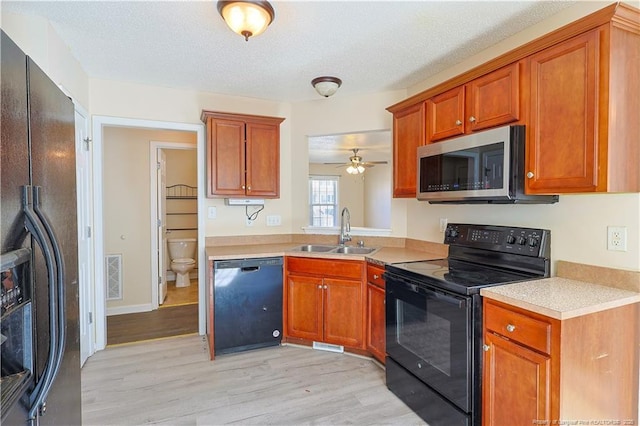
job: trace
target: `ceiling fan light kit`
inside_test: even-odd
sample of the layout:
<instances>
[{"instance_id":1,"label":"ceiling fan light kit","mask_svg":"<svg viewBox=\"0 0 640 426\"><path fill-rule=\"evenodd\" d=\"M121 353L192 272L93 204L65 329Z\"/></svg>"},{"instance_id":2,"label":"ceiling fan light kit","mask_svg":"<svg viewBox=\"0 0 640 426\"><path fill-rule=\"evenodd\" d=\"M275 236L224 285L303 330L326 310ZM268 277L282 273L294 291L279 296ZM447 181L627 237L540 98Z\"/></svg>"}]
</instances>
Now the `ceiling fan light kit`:
<instances>
[{"instance_id":1,"label":"ceiling fan light kit","mask_svg":"<svg viewBox=\"0 0 640 426\"><path fill-rule=\"evenodd\" d=\"M268 26L272 23L275 17L275 12L269 1L217 1L217 7L218 11L231 30L243 36L247 42L249 37L256 36L265 31Z\"/></svg>"},{"instance_id":2,"label":"ceiling fan light kit","mask_svg":"<svg viewBox=\"0 0 640 426\"><path fill-rule=\"evenodd\" d=\"M310 82L315 89L320 95L325 97L329 97L336 93L336 92L343 82L339 78L330 76L323 76L315 78Z\"/></svg>"}]
</instances>

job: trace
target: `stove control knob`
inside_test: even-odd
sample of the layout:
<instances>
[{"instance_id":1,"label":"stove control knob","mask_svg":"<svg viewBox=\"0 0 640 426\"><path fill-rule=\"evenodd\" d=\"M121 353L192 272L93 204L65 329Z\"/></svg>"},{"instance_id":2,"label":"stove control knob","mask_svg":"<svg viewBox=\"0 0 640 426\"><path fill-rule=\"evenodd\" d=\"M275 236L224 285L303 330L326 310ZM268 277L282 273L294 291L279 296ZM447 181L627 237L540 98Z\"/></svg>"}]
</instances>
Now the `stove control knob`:
<instances>
[{"instance_id":1,"label":"stove control knob","mask_svg":"<svg viewBox=\"0 0 640 426\"><path fill-rule=\"evenodd\" d=\"M536 247L538 243L537 239L533 238L534 237L529 237L528 242L529 246L532 247Z\"/></svg>"},{"instance_id":2,"label":"stove control knob","mask_svg":"<svg viewBox=\"0 0 640 426\"><path fill-rule=\"evenodd\" d=\"M514 236L512 235L508 235L506 239L507 244L514 244L516 240Z\"/></svg>"},{"instance_id":3,"label":"stove control knob","mask_svg":"<svg viewBox=\"0 0 640 426\"><path fill-rule=\"evenodd\" d=\"M450 228L447 233L449 237L454 238L458 236L459 234L459 233L456 229Z\"/></svg>"},{"instance_id":4,"label":"stove control knob","mask_svg":"<svg viewBox=\"0 0 640 426\"><path fill-rule=\"evenodd\" d=\"M520 236L519 238L518 236L518 244L521 245L525 245L527 241L525 237Z\"/></svg>"}]
</instances>

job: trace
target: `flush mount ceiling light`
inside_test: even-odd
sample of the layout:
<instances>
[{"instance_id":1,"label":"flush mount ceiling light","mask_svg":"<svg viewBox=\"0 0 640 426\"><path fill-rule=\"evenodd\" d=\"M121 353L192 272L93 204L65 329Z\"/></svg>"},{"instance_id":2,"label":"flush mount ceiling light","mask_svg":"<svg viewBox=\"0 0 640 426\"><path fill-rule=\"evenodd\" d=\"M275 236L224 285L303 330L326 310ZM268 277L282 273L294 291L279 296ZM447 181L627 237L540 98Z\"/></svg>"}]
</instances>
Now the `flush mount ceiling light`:
<instances>
[{"instance_id":1,"label":"flush mount ceiling light","mask_svg":"<svg viewBox=\"0 0 640 426\"><path fill-rule=\"evenodd\" d=\"M231 30L243 36L247 42L249 37L256 36L265 31L265 30L275 18L275 13L273 8L268 1L217 1L217 7L218 11Z\"/></svg>"},{"instance_id":2,"label":"flush mount ceiling light","mask_svg":"<svg viewBox=\"0 0 640 426\"><path fill-rule=\"evenodd\" d=\"M339 78L335 77L325 76L313 78L311 84L321 96L328 97L333 95L337 90L341 86L342 82Z\"/></svg>"}]
</instances>

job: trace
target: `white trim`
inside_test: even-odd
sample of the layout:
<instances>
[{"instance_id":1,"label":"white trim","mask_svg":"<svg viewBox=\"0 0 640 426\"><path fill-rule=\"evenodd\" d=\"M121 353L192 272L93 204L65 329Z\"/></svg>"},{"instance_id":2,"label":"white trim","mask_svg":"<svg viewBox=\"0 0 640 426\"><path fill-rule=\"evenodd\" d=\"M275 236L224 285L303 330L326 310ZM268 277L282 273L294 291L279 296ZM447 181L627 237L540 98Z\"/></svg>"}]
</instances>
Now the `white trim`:
<instances>
[{"instance_id":1,"label":"white trim","mask_svg":"<svg viewBox=\"0 0 640 426\"><path fill-rule=\"evenodd\" d=\"M112 307L107 309L106 316L110 316L135 313L148 312L153 310L152 305L148 304L141 304L137 305L132 305L116 307Z\"/></svg>"},{"instance_id":2,"label":"white trim","mask_svg":"<svg viewBox=\"0 0 640 426\"><path fill-rule=\"evenodd\" d=\"M159 305L158 299L158 258L156 254L159 246L157 225L158 211L158 175L156 165L158 161L158 149L170 149L197 150L197 144L189 143L168 142L158 141L150 141L149 145L150 153L149 157L150 165L150 193L151 197L150 204L151 246L151 283L152 305L153 309L158 309ZM165 274L165 280L168 278Z\"/></svg>"},{"instance_id":3,"label":"white trim","mask_svg":"<svg viewBox=\"0 0 640 426\"><path fill-rule=\"evenodd\" d=\"M205 133L204 124L193 124L103 116L93 116L92 125L94 147L93 166L94 174L94 209L95 241L102 242L95 245L95 259L96 273L95 278L96 288L95 295L96 307L95 318L96 340L96 350L103 350L106 346L106 305L103 258L104 254L104 224L102 200L103 194L103 167L102 163L103 155L103 126L108 126L176 130L196 132L197 136L197 172L199 180L198 185L198 265L206 265L204 232L206 212L204 188L206 184L205 157ZM200 285L199 290L199 334L204 335L206 331L206 285ZM200 267L198 271L200 283L205 283L205 267Z\"/></svg>"}]
</instances>

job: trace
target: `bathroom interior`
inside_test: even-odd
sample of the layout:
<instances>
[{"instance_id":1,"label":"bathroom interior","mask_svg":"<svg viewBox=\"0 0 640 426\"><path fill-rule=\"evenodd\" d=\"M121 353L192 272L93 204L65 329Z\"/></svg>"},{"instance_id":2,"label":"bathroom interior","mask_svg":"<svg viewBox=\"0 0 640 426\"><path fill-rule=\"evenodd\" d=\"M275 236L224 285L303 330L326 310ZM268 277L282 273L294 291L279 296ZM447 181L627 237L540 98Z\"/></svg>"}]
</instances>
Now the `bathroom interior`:
<instances>
[{"instance_id":1,"label":"bathroom interior","mask_svg":"<svg viewBox=\"0 0 640 426\"><path fill-rule=\"evenodd\" d=\"M198 303L197 264L196 260L197 242L197 184L196 161L196 150L170 149L163 149L166 159L165 204L166 226L165 275L167 283L167 293L165 299L158 302L163 307L187 303Z\"/></svg>"}]
</instances>

